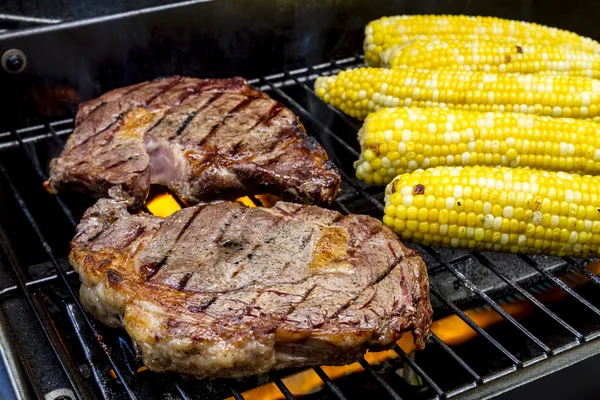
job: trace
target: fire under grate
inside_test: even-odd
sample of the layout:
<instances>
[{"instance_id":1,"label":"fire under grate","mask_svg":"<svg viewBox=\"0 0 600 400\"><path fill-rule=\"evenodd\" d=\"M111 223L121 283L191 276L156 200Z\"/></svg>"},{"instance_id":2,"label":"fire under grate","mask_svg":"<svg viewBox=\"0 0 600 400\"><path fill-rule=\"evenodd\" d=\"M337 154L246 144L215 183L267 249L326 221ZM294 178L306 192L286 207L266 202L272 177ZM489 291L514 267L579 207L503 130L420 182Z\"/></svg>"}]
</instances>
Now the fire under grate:
<instances>
[{"instance_id":1,"label":"fire under grate","mask_svg":"<svg viewBox=\"0 0 600 400\"><path fill-rule=\"evenodd\" d=\"M5 210L0 219L0 306L0 344L7 364L15 367L10 379L13 387L40 397L51 394L50 398L171 398L176 399L257 398L251 389L271 383L271 391L281 398L292 399L299 393L286 383L299 371L286 370L238 380L200 381L173 374L156 374L146 370L137 358L130 340L124 331L108 328L90 318L77 299L78 278L67 262L68 245L81 214L93 201L82 196L71 195L51 196L40 185L46 180L48 161L59 153L73 127L73 118L66 118L0 134L0 202ZM450 316L463 330L474 331L469 340L460 339L451 327L439 326L423 352L410 354L396 344L394 356L380 362L358 361L363 370L348 375L329 377L327 368L313 368L315 384L302 398L315 399L392 398L396 399L479 398L496 394L600 352L600 278L587 266L590 260L529 255L513 255L428 248L407 244L419 251L428 266L435 321ZM380 218L383 211L383 188L368 186L355 178L352 164L358 157L357 133L360 123L322 102L311 89L317 75L333 74L341 69L362 65L362 57L355 56L254 79L249 82L283 103L298 115L309 133L318 139L343 174L343 191L331 207L343 213L363 213ZM481 327L480 317L492 313L500 322Z\"/></svg>"}]
</instances>

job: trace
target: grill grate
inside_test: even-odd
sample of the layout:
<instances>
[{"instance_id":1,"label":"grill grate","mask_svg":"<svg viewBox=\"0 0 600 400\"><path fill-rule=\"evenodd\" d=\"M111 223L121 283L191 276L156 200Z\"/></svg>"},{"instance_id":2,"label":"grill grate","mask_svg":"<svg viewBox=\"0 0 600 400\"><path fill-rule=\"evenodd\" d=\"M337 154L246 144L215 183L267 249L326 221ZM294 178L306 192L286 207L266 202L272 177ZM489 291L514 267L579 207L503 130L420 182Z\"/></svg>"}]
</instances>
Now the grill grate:
<instances>
[{"instance_id":1,"label":"grill grate","mask_svg":"<svg viewBox=\"0 0 600 400\"><path fill-rule=\"evenodd\" d=\"M61 22L60 19L32 17L20 15L8 14L0 13L0 33L2 33L14 30L27 28L39 26L55 24Z\"/></svg>"},{"instance_id":2,"label":"grill grate","mask_svg":"<svg viewBox=\"0 0 600 400\"><path fill-rule=\"evenodd\" d=\"M600 318L600 278L585 268L589 260L561 259L537 255L521 256L427 248L408 244L420 252L428 265L435 319L454 314L479 335L466 344L449 346L439 335L433 334L426 350L413 357L396 345L397 358L371 365L364 358L358 362L366 371L350 378L331 379L321 367L313 368L323 385L323 390L305 396L309 398L363 398L371 396L411 399L474 397L497 393L524 382L533 374L542 375L599 352ZM244 391L272 381L285 399L294 399L293 394L284 382L287 371L239 380L195 381L172 375L137 372L140 365L128 337L123 332L98 325L84 311L75 293L78 286L74 271L67 266L65 242L73 235L76 222L88 200L52 196L44 193L41 184L46 178L46 161L60 150L72 129L73 119L65 119L0 134L0 186L6 189L1 202L14 205L14 219L24 222L22 231L8 233L0 228L0 239L4 257L0 262L0 273L10 272L5 286L0 288L0 304L14 298L25 299L27 311L34 315L38 330L42 331L74 397L81 398L197 398L232 397L243 400ZM251 80L253 85L281 101L299 116L309 132L316 136L342 171L343 191L333 206L342 212L365 213L379 218L383 211L383 189L369 187L353 177L352 163L358 156L356 137L359 123L319 100L310 85L318 75L337 73L341 69L363 64L360 55ZM475 307L497 311L504 323L485 330L478 326L474 314L463 309ZM522 321L505 309L505 299L524 301L535 313ZM556 290L565 301L546 305L538 295L543 290ZM47 391L30 370L26 374L38 395ZM575 276L584 276L589 282L579 288L572 288L568 281ZM421 385L410 385L396 370L418 376ZM32 242L25 252L18 242ZM32 265L34 259L42 263Z\"/></svg>"}]
</instances>

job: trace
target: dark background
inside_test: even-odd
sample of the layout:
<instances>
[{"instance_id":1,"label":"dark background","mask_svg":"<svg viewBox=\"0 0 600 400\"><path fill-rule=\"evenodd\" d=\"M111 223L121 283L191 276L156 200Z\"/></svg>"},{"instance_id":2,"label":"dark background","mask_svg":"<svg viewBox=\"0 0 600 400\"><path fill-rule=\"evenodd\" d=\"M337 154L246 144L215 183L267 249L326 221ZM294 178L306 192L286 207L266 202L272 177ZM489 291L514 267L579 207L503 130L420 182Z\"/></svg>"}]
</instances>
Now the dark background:
<instances>
[{"instance_id":1,"label":"dark background","mask_svg":"<svg viewBox=\"0 0 600 400\"><path fill-rule=\"evenodd\" d=\"M598 39L600 35L600 1L527 0L464 1L448 0L413 0L397 1L375 0L262 0L220 0L192 2L183 7L173 7L173 2L153 0L113 2L50 0L34 2L12 0L0 3L2 13L67 21L58 28L48 27L27 32L9 31L0 35L0 53L12 48L20 49L26 54L28 62L26 70L16 76L0 69L1 106L8 118L0 121L0 129L29 124L41 114L50 117L72 113L79 102L112 88L164 75L181 74L202 77L218 77L241 75L251 78L280 70L283 65L288 66L311 63L361 52L364 27L368 21L384 15L430 13L489 15L537 22L571 30ZM154 7L154 11L138 11L144 7ZM82 18L97 18L82 22Z\"/></svg>"}]
</instances>

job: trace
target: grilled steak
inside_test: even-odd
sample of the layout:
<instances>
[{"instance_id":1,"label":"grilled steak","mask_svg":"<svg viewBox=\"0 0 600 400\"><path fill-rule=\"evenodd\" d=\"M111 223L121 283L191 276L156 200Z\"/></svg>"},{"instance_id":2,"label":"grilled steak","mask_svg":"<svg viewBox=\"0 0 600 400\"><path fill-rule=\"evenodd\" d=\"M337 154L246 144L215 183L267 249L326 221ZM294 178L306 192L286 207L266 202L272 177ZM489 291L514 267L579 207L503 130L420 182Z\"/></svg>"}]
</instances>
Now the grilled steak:
<instances>
[{"instance_id":1,"label":"grilled steak","mask_svg":"<svg viewBox=\"0 0 600 400\"><path fill-rule=\"evenodd\" d=\"M68 140L62 154L50 162L50 177L44 186L52 193L67 189L90 193L98 197L106 196L109 188L116 186L125 190L139 206L146 197L151 183L165 185L189 205L212 199L233 199L243 195L269 192L305 203L331 203L339 190L340 178L324 149L311 137L307 136L301 123L291 111L261 92L254 89L242 78L201 80L192 78L170 77L115 90L81 105L76 118L76 128Z\"/></svg>"},{"instance_id":2,"label":"grilled steak","mask_svg":"<svg viewBox=\"0 0 600 400\"><path fill-rule=\"evenodd\" d=\"M367 349L383 349L391 346L404 332L412 330L417 347L422 348L428 338L432 314L428 296L428 280L425 264L415 252L403 246L389 229L373 218L359 215L346 216L319 207L280 202L272 208L248 208L233 202L204 203L181 210L165 219L145 214L129 215L126 202L101 198L83 217L71 246L70 261L83 281L80 293L83 304L97 318L112 327L124 326L141 351L145 364L154 371L175 371L205 378L239 377L287 367L346 364L358 360Z\"/></svg>"}]
</instances>

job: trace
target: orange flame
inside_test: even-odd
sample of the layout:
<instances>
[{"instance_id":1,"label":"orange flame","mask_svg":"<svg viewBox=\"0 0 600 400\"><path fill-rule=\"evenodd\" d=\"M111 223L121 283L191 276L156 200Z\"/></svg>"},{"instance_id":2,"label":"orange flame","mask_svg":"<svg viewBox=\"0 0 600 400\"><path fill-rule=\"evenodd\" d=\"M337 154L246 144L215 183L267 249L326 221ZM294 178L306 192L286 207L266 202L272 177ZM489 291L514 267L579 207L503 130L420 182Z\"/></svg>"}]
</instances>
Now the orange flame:
<instances>
[{"instance_id":1,"label":"orange flame","mask_svg":"<svg viewBox=\"0 0 600 400\"><path fill-rule=\"evenodd\" d=\"M248 197L242 197L235 200L249 207L254 208L256 207L256 204Z\"/></svg>"},{"instance_id":2,"label":"orange flame","mask_svg":"<svg viewBox=\"0 0 600 400\"><path fill-rule=\"evenodd\" d=\"M174 197L167 193L162 193L155 196L150 200L148 201L146 205L149 211L154 215L164 218L181 209L181 207ZM248 197L242 197L235 200L249 207L256 207L256 204Z\"/></svg>"},{"instance_id":3,"label":"orange flame","mask_svg":"<svg viewBox=\"0 0 600 400\"><path fill-rule=\"evenodd\" d=\"M149 201L148 201L146 205L148 209L153 215L165 218L173 213L177 211L181 208L175 198L169 194L165 193L156 196Z\"/></svg>"}]
</instances>

